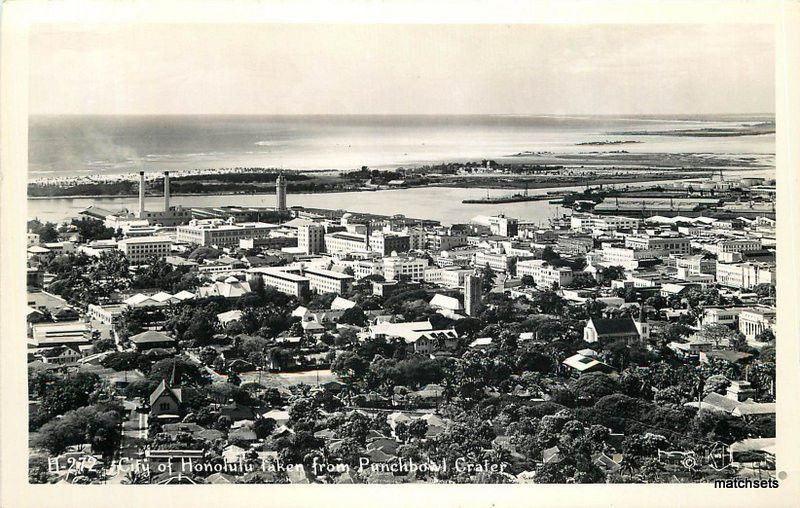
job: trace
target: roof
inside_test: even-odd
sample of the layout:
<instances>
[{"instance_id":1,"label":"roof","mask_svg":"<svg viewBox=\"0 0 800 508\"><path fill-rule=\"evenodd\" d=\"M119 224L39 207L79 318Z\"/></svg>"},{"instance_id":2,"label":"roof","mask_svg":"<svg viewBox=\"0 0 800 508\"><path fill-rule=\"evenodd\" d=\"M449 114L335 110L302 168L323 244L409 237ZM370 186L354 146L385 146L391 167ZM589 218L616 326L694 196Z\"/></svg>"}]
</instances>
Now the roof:
<instances>
[{"instance_id":1,"label":"roof","mask_svg":"<svg viewBox=\"0 0 800 508\"><path fill-rule=\"evenodd\" d=\"M593 325L598 335L638 334L638 331L632 318L628 317L626 318L614 318L610 319L594 318L590 318L589 322Z\"/></svg>"},{"instance_id":2,"label":"roof","mask_svg":"<svg viewBox=\"0 0 800 508\"><path fill-rule=\"evenodd\" d=\"M131 336L129 340L137 344L153 343L170 342L174 340L170 337L164 333L150 330L133 336Z\"/></svg>"},{"instance_id":3,"label":"roof","mask_svg":"<svg viewBox=\"0 0 800 508\"><path fill-rule=\"evenodd\" d=\"M746 402L735 409L732 413L735 416L746 416L757 415L776 414L776 403L766 403Z\"/></svg>"},{"instance_id":4,"label":"roof","mask_svg":"<svg viewBox=\"0 0 800 508\"><path fill-rule=\"evenodd\" d=\"M163 379L152 393L149 400L151 407L162 395L166 394L173 397L178 403L182 403L182 390L179 388L173 388L168 385Z\"/></svg>"},{"instance_id":5,"label":"roof","mask_svg":"<svg viewBox=\"0 0 800 508\"><path fill-rule=\"evenodd\" d=\"M473 347L488 346L492 344L493 339L490 337L485 337L483 338L478 338L469 344L469 347Z\"/></svg>"},{"instance_id":6,"label":"roof","mask_svg":"<svg viewBox=\"0 0 800 508\"><path fill-rule=\"evenodd\" d=\"M133 237L124 239L119 241L118 244L141 244L150 243L172 243L172 239L168 237L162 236L145 236L143 237Z\"/></svg>"},{"instance_id":7,"label":"roof","mask_svg":"<svg viewBox=\"0 0 800 508\"><path fill-rule=\"evenodd\" d=\"M330 306L331 310L345 310L356 306L357 304L350 300L337 296L332 302Z\"/></svg>"},{"instance_id":8,"label":"roof","mask_svg":"<svg viewBox=\"0 0 800 508\"><path fill-rule=\"evenodd\" d=\"M590 357L579 354L576 354L562 361L563 364L582 372L595 368L608 366L606 364Z\"/></svg>"},{"instance_id":9,"label":"roof","mask_svg":"<svg viewBox=\"0 0 800 508\"><path fill-rule=\"evenodd\" d=\"M458 299L448 296L440 294L435 294L429 303L430 306L435 307L457 311L462 309L462 306Z\"/></svg>"},{"instance_id":10,"label":"roof","mask_svg":"<svg viewBox=\"0 0 800 508\"><path fill-rule=\"evenodd\" d=\"M731 453L753 451L761 451L773 454L775 453L775 438L751 438L750 439L746 439L734 443L729 446L729 450Z\"/></svg>"}]
</instances>

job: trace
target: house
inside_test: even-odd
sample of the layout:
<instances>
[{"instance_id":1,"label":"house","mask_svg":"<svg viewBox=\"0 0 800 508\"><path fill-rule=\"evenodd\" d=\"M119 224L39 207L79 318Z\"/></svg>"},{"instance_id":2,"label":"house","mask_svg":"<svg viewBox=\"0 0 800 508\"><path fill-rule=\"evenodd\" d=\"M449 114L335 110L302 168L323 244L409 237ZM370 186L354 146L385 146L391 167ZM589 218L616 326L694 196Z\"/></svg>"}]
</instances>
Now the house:
<instances>
[{"instance_id":1,"label":"house","mask_svg":"<svg viewBox=\"0 0 800 508\"><path fill-rule=\"evenodd\" d=\"M580 376L585 373L592 372L611 372L613 369L608 365L598 359L594 356L589 356L582 354L580 352L562 361L562 364L569 368L571 374Z\"/></svg>"},{"instance_id":2,"label":"house","mask_svg":"<svg viewBox=\"0 0 800 508\"><path fill-rule=\"evenodd\" d=\"M589 343L600 342L608 343L615 340L622 339L626 341L630 344L637 343L649 335L648 325L643 321L636 322L630 317L623 318L611 318L607 319L599 318L590 318L584 328L584 341Z\"/></svg>"},{"instance_id":3,"label":"house","mask_svg":"<svg viewBox=\"0 0 800 508\"><path fill-rule=\"evenodd\" d=\"M469 344L469 347L475 349L485 349L489 348L492 344L493 340L491 337L487 337L483 338L478 338Z\"/></svg>"},{"instance_id":4,"label":"house","mask_svg":"<svg viewBox=\"0 0 800 508\"><path fill-rule=\"evenodd\" d=\"M623 459L623 454L614 454L608 455L603 452L595 454L592 458L594 464L604 471L607 474L615 473L621 469L621 463Z\"/></svg>"},{"instance_id":5,"label":"house","mask_svg":"<svg viewBox=\"0 0 800 508\"><path fill-rule=\"evenodd\" d=\"M179 388L174 388L169 385L166 380L162 380L156 388L151 394L149 399L150 407L150 417L165 420L178 421L183 414L182 399L182 390Z\"/></svg>"},{"instance_id":6,"label":"house","mask_svg":"<svg viewBox=\"0 0 800 508\"><path fill-rule=\"evenodd\" d=\"M174 339L161 332L149 330L130 337L129 339L136 351L140 352L156 348L169 348L174 347L176 343Z\"/></svg>"},{"instance_id":7,"label":"house","mask_svg":"<svg viewBox=\"0 0 800 508\"><path fill-rule=\"evenodd\" d=\"M542 462L545 464L551 464L558 463L564 460L564 458L559 449L558 446L553 446L553 447L543 450L542 455Z\"/></svg>"},{"instance_id":8,"label":"house","mask_svg":"<svg viewBox=\"0 0 800 508\"><path fill-rule=\"evenodd\" d=\"M71 345L65 345L45 350L42 354L42 362L58 365L73 363L82 358L83 354L81 352L79 346Z\"/></svg>"},{"instance_id":9,"label":"house","mask_svg":"<svg viewBox=\"0 0 800 508\"><path fill-rule=\"evenodd\" d=\"M210 475L206 478L206 484L232 484L236 483L236 477L226 473L217 472Z\"/></svg>"}]
</instances>

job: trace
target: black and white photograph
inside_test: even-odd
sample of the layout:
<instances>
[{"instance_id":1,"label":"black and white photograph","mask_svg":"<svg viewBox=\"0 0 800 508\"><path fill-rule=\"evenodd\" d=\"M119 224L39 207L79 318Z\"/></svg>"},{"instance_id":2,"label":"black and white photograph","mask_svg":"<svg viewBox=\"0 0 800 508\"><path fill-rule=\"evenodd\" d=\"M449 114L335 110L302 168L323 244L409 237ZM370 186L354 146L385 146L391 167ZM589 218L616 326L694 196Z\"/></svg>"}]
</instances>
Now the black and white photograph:
<instances>
[{"instance_id":1,"label":"black and white photograph","mask_svg":"<svg viewBox=\"0 0 800 508\"><path fill-rule=\"evenodd\" d=\"M778 230L797 218L778 213L776 62L780 26L756 20L731 25L709 19L701 23L486 23L82 22L30 24L27 34L27 167L17 169L27 191L14 211L26 245L3 243L2 249L24 250L24 335L3 336L3 343L25 344L11 361L27 370L27 403L12 410L26 422L27 484L101 491L109 486L185 486L298 485L323 485L514 484L702 484L711 489L774 490L800 472L780 465L798 450L779 446L780 433L797 431L777 425L787 397L796 403L796 386L778 385L778 357L785 342L798 343L797 326L778 329L778 315L797 316L791 301L778 305Z\"/></svg>"}]
</instances>

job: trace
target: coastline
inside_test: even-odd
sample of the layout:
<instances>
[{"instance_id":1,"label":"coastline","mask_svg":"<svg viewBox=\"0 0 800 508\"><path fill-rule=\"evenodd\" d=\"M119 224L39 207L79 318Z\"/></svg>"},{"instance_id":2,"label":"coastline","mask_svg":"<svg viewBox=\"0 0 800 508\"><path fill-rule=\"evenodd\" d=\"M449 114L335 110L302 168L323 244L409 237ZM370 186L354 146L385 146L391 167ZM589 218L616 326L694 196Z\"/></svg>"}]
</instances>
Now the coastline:
<instances>
[{"instance_id":1,"label":"coastline","mask_svg":"<svg viewBox=\"0 0 800 508\"><path fill-rule=\"evenodd\" d=\"M557 184L546 182L528 182L528 189L555 189L585 185L592 186L614 184L643 183L677 179L675 174L666 174L658 178L652 175L627 178L602 178L562 182ZM450 188L507 189L511 191L525 188L517 186L473 185L436 183L434 184L400 187L348 190L326 190L314 192L292 192L293 195L305 195L339 193L355 193L385 191L398 191L417 188L433 187ZM139 194L112 194L106 195L97 194L93 195L41 196L27 196L28 200L90 199L112 199L116 198L125 199L137 198ZM210 196L263 195L270 193L181 193L171 192L172 197ZM706 178L712 173L708 172L687 174L688 178ZM524 179L519 181L524 184Z\"/></svg>"}]
</instances>

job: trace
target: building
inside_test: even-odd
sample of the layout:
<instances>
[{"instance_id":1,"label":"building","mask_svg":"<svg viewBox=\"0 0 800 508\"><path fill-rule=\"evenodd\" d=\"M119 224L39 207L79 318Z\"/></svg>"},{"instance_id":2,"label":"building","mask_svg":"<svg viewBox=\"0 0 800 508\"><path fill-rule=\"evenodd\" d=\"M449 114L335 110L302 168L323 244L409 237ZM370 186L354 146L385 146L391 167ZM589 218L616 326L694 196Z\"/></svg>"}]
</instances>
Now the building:
<instances>
[{"instance_id":1,"label":"building","mask_svg":"<svg viewBox=\"0 0 800 508\"><path fill-rule=\"evenodd\" d=\"M296 266L298 267L263 268L248 269L248 273L260 275L266 285L274 288L286 294L300 296L308 291L314 291L320 293L326 293L345 294L350 290L354 277L340 272L311 267Z\"/></svg>"},{"instance_id":2,"label":"building","mask_svg":"<svg viewBox=\"0 0 800 508\"><path fill-rule=\"evenodd\" d=\"M53 323L45 323L33 325L32 330L33 344L38 347L74 346L89 345L91 340L91 332L89 327L86 323L78 321L79 322Z\"/></svg>"},{"instance_id":3,"label":"building","mask_svg":"<svg viewBox=\"0 0 800 508\"><path fill-rule=\"evenodd\" d=\"M505 253L493 252L480 250L474 253L473 265L477 268L484 268L488 265L493 270L499 272L509 272L517 256L510 255Z\"/></svg>"},{"instance_id":4,"label":"building","mask_svg":"<svg viewBox=\"0 0 800 508\"><path fill-rule=\"evenodd\" d=\"M366 235L357 233L343 232L332 232L324 235L325 252L332 254L346 254L354 252L361 252L370 250L368 246Z\"/></svg>"},{"instance_id":5,"label":"building","mask_svg":"<svg viewBox=\"0 0 800 508\"><path fill-rule=\"evenodd\" d=\"M429 267L424 270L424 282L438 285L450 288L458 288L463 287L465 275L474 273L473 269L467 269L456 267L441 268L437 267Z\"/></svg>"},{"instance_id":6,"label":"building","mask_svg":"<svg viewBox=\"0 0 800 508\"><path fill-rule=\"evenodd\" d=\"M609 244L604 244L602 248L599 252L600 258L595 264L599 264L603 266L620 266L627 270L634 270L640 267L640 263L643 261L656 259L657 254L653 251L614 246Z\"/></svg>"},{"instance_id":7,"label":"building","mask_svg":"<svg viewBox=\"0 0 800 508\"><path fill-rule=\"evenodd\" d=\"M164 258L170 254L173 242L170 238L162 236L147 236L145 237L136 237L120 240L117 244L117 248L122 251L130 263L135 264L141 263L151 258Z\"/></svg>"},{"instance_id":8,"label":"building","mask_svg":"<svg viewBox=\"0 0 800 508\"><path fill-rule=\"evenodd\" d=\"M613 230L633 230L639 227L640 221L639 219L621 216L607 215L602 216L591 214L585 214L575 213L570 216L570 226L572 230L584 233L591 233L596 230L606 231Z\"/></svg>"},{"instance_id":9,"label":"building","mask_svg":"<svg viewBox=\"0 0 800 508\"><path fill-rule=\"evenodd\" d=\"M574 274L571 268L567 267L556 267L549 264L543 260L535 260L529 260L519 261L516 266L517 272L517 277L531 276L534 280L536 286L548 288L555 286L560 287L570 283L574 279Z\"/></svg>"},{"instance_id":10,"label":"building","mask_svg":"<svg viewBox=\"0 0 800 508\"><path fill-rule=\"evenodd\" d=\"M371 250L385 256L394 253L400 253L409 252L411 245L411 240L410 236L406 235L383 233L377 233L369 236L369 245Z\"/></svg>"},{"instance_id":11,"label":"building","mask_svg":"<svg viewBox=\"0 0 800 508\"><path fill-rule=\"evenodd\" d=\"M716 279L719 284L725 286L742 289L750 289L759 284L776 284L776 274L775 265L771 263L759 262L729 263L716 262Z\"/></svg>"},{"instance_id":12,"label":"building","mask_svg":"<svg viewBox=\"0 0 800 508\"><path fill-rule=\"evenodd\" d=\"M732 239L721 239L711 243L704 243L698 244L702 249L718 256L724 253L729 253L736 252L741 253L759 251L762 249L761 239L755 238L744 238Z\"/></svg>"},{"instance_id":13,"label":"building","mask_svg":"<svg viewBox=\"0 0 800 508\"><path fill-rule=\"evenodd\" d=\"M179 388L173 388L166 380L162 380L161 382L151 394L149 398L150 410L150 417L163 421L175 421L179 420L183 413L182 398L182 390Z\"/></svg>"},{"instance_id":14,"label":"building","mask_svg":"<svg viewBox=\"0 0 800 508\"><path fill-rule=\"evenodd\" d=\"M584 329L584 341L589 343L600 342L606 343L615 340L621 339L625 340L630 344L636 343L645 338L645 334L649 338L649 328L644 320L635 321L629 317L624 318L613 318L609 319L595 318L590 318L587 323Z\"/></svg>"},{"instance_id":15,"label":"building","mask_svg":"<svg viewBox=\"0 0 800 508\"><path fill-rule=\"evenodd\" d=\"M467 243L467 239L465 235L458 235L439 233L431 233L426 236L425 249L432 251L439 251L448 250L456 247L465 246Z\"/></svg>"},{"instance_id":16,"label":"building","mask_svg":"<svg viewBox=\"0 0 800 508\"><path fill-rule=\"evenodd\" d=\"M111 325L115 323L126 309L128 309L128 305L123 303L121 304L99 305L91 304L88 305L87 314L91 319L107 325Z\"/></svg>"},{"instance_id":17,"label":"building","mask_svg":"<svg viewBox=\"0 0 800 508\"><path fill-rule=\"evenodd\" d=\"M247 272L259 274L262 278L265 285L274 288L283 293L294 296L299 296L310 291L310 282L308 278L276 268L269 268L267 269L256 269L250 270Z\"/></svg>"},{"instance_id":18,"label":"building","mask_svg":"<svg viewBox=\"0 0 800 508\"><path fill-rule=\"evenodd\" d=\"M170 206L169 172L164 172L163 176L164 186L164 210L146 210L145 203L145 193L146 195L144 171L139 171L139 204L138 211L123 218L123 220L128 220L134 218L146 221L149 225L154 225L158 224L167 227L173 227L178 225L187 223L191 219L192 215L191 210L185 209L181 206L175 207ZM106 220L111 219L108 216Z\"/></svg>"},{"instance_id":19,"label":"building","mask_svg":"<svg viewBox=\"0 0 800 508\"><path fill-rule=\"evenodd\" d=\"M464 305L465 311L468 316L473 316L477 315L480 309L482 301L482 288L483 278L475 274L465 275L464 282Z\"/></svg>"},{"instance_id":20,"label":"building","mask_svg":"<svg viewBox=\"0 0 800 508\"><path fill-rule=\"evenodd\" d=\"M137 352L141 352L157 348L170 348L174 347L176 343L174 339L163 333L151 330L149 330L139 334L133 335L129 339L133 347Z\"/></svg>"},{"instance_id":21,"label":"building","mask_svg":"<svg viewBox=\"0 0 800 508\"><path fill-rule=\"evenodd\" d=\"M702 309L702 313L699 319L700 323L700 326L704 326L714 324L718 324L731 326L737 323L739 315L742 311L742 307L715 307L707 306Z\"/></svg>"},{"instance_id":22,"label":"building","mask_svg":"<svg viewBox=\"0 0 800 508\"><path fill-rule=\"evenodd\" d=\"M715 276L716 272L716 260L711 258L707 258L702 255L685 255L683 256L670 256L669 264L674 264L679 273L679 278L692 277L706 275L710 275ZM680 276L681 272L685 277Z\"/></svg>"},{"instance_id":23,"label":"building","mask_svg":"<svg viewBox=\"0 0 800 508\"><path fill-rule=\"evenodd\" d=\"M497 235L505 237L514 237L518 235L518 219L507 217L502 214L495 216L479 216L474 218L471 222L488 227L493 235Z\"/></svg>"},{"instance_id":24,"label":"building","mask_svg":"<svg viewBox=\"0 0 800 508\"><path fill-rule=\"evenodd\" d=\"M352 285L354 277L346 274L334 271L315 268L305 268L295 272L307 278L309 282L309 287L311 291L315 291L319 293L333 293L341 295L347 293Z\"/></svg>"},{"instance_id":25,"label":"building","mask_svg":"<svg viewBox=\"0 0 800 508\"><path fill-rule=\"evenodd\" d=\"M287 189L287 183L285 177L281 172L276 180L276 209L281 212L287 211L286 199Z\"/></svg>"},{"instance_id":26,"label":"building","mask_svg":"<svg viewBox=\"0 0 800 508\"><path fill-rule=\"evenodd\" d=\"M574 235L570 236L559 236L556 243L556 249L561 253L569 255L584 255L593 249L594 245L594 241L592 237L587 235Z\"/></svg>"},{"instance_id":27,"label":"building","mask_svg":"<svg viewBox=\"0 0 800 508\"><path fill-rule=\"evenodd\" d=\"M397 255L383 258L383 273L386 280L407 280L418 282L425 280L425 270L429 267L429 263L427 258L421 258L405 255Z\"/></svg>"},{"instance_id":28,"label":"building","mask_svg":"<svg viewBox=\"0 0 800 508\"><path fill-rule=\"evenodd\" d=\"M625 246L631 248L638 250L646 250L678 255L689 254L691 249L691 242L689 238L677 236L634 235L629 235L625 237Z\"/></svg>"},{"instance_id":29,"label":"building","mask_svg":"<svg viewBox=\"0 0 800 508\"><path fill-rule=\"evenodd\" d=\"M755 342L756 337L761 333L767 329L774 330L776 315L776 309L771 307L761 306L743 309L739 314L739 330L749 342Z\"/></svg>"},{"instance_id":30,"label":"building","mask_svg":"<svg viewBox=\"0 0 800 508\"><path fill-rule=\"evenodd\" d=\"M318 254L325 251L325 229L323 225L319 224L306 224L298 227L297 247L306 255Z\"/></svg>"},{"instance_id":31,"label":"building","mask_svg":"<svg viewBox=\"0 0 800 508\"><path fill-rule=\"evenodd\" d=\"M193 219L186 225L177 226L176 237L178 242L205 246L228 247L238 247L241 239L264 239L269 237L272 231L280 227L278 225L259 222L252 222L236 223L234 219L223 220L219 219Z\"/></svg>"}]
</instances>

